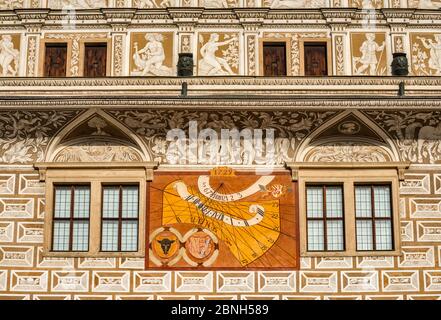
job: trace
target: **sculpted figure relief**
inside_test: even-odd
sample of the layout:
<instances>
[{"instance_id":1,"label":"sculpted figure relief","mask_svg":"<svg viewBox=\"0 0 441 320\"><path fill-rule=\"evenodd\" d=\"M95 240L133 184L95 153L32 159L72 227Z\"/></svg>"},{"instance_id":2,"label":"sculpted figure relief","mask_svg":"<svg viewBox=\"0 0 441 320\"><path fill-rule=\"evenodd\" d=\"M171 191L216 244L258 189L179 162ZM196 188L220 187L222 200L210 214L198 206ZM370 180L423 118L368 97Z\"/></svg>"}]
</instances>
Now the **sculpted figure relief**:
<instances>
[{"instance_id":1,"label":"sculpted figure relief","mask_svg":"<svg viewBox=\"0 0 441 320\"><path fill-rule=\"evenodd\" d=\"M201 0L201 5L202 7L211 8L228 8L228 1L226 0Z\"/></svg>"},{"instance_id":2,"label":"sculpted figure relief","mask_svg":"<svg viewBox=\"0 0 441 320\"><path fill-rule=\"evenodd\" d=\"M238 51L235 44L238 44L237 36L235 35L227 40L221 42L219 34L214 33L210 35L208 42L203 45L200 50L201 59L199 62L199 75L204 76L229 75L234 75L236 74L232 69L232 65L228 62L230 61L237 65L238 61ZM227 50L222 51L222 57L216 56L217 51L222 47L230 44ZM204 42L203 35L200 38L200 43ZM225 39L230 36L224 35Z\"/></svg>"},{"instance_id":3,"label":"sculpted figure relief","mask_svg":"<svg viewBox=\"0 0 441 320\"><path fill-rule=\"evenodd\" d=\"M164 39L161 34L146 34L145 37L147 43L144 48L140 49L138 48L138 44L136 41L134 44L134 48L135 52L133 58L136 68L132 73L132 75L138 75L145 76L149 75L162 76L168 76L172 75L173 71L172 69L164 65L166 57L163 44Z\"/></svg>"},{"instance_id":4,"label":"sculpted figure relief","mask_svg":"<svg viewBox=\"0 0 441 320\"><path fill-rule=\"evenodd\" d=\"M0 42L0 65L2 69L2 76L6 77L7 76L16 76L18 70L19 64L19 58L20 52L16 49L14 49L14 45L12 41L12 35L2 35Z\"/></svg>"},{"instance_id":5,"label":"sculpted figure relief","mask_svg":"<svg viewBox=\"0 0 441 320\"><path fill-rule=\"evenodd\" d=\"M378 9L384 7L383 0L350 0L350 6L353 7L365 9Z\"/></svg>"},{"instance_id":6,"label":"sculpted figure relief","mask_svg":"<svg viewBox=\"0 0 441 320\"><path fill-rule=\"evenodd\" d=\"M441 1L437 0L416 0L412 1L409 1L409 7L421 9L429 9L433 10L440 9L441 7Z\"/></svg>"},{"instance_id":7,"label":"sculpted figure relief","mask_svg":"<svg viewBox=\"0 0 441 320\"><path fill-rule=\"evenodd\" d=\"M0 0L0 9L4 10L7 9L23 8L23 6L24 0Z\"/></svg>"},{"instance_id":8,"label":"sculpted figure relief","mask_svg":"<svg viewBox=\"0 0 441 320\"><path fill-rule=\"evenodd\" d=\"M420 40L423 47L429 50L428 63L428 67L433 70L434 70L434 75L441 75L441 34L436 34L435 36L434 34L435 42L431 39L425 39L427 38L417 36L416 39Z\"/></svg>"},{"instance_id":9,"label":"sculpted figure relief","mask_svg":"<svg viewBox=\"0 0 441 320\"><path fill-rule=\"evenodd\" d=\"M85 9L100 8L107 7L107 0L48 0L48 7L54 9L62 9L68 7L72 7L80 9Z\"/></svg>"},{"instance_id":10,"label":"sculpted figure relief","mask_svg":"<svg viewBox=\"0 0 441 320\"><path fill-rule=\"evenodd\" d=\"M156 0L135 0L134 2L134 6L138 8L151 8L170 7L177 6L177 0L160 0L162 1Z\"/></svg>"},{"instance_id":11,"label":"sculpted figure relief","mask_svg":"<svg viewBox=\"0 0 441 320\"><path fill-rule=\"evenodd\" d=\"M142 137L146 144L148 152L150 158L161 163L176 164L189 164L194 163L195 159L198 164L258 164L262 165L269 164L281 165L290 161L294 161L295 151L298 147L301 140L319 126L337 113L333 111L327 112L257 112L242 111L206 112L166 110L134 111L116 110L109 113ZM236 130L243 135L240 141L232 139L222 142L222 129ZM197 137L194 141L189 138L190 128L191 120L197 122ZM183 130L179 136L168 137L168 133L173 129ZM255 134L254 129L264 129L261 135ZM265 130L274 130L274 138ZM189 147L194 148L194 154L189 151ZM189 158L190 152L195 158ZM213 143L208 143L213 136ZM274 156L269 156L274 152Z\"/></svg>"},{"instance_id":12,"label":"sculpted figure relief","mask_svg":"<svg viewBox=\"0 0 441 320\"><path fill-rule=\"evenodd\" d=\"M385 70L380 70L380 63L382 58L384 54L385 46L385 41L380 45L375 41L375 37L376 37L374 33L366 33L366 40L362 44L358 51L362 52L360 57L353 57L353 69L355 75L361 75L365 74L370 75L383 75ZM380 58L377 57L377 52L380 52Z\"/></svg>"},{"instance_id":13,"label":"sculpted figure relief","mask_svg":"<svg viewBox=\"0 0 441 320\"><path fill-rule=\"evenodd\" d=\"M326 1L327 0L270 0L268 4L269 4L270 8L312 8L325 7L327 6ZM266 3L265 6L267 5Z\"/></svg>"},{"instance_id":14,"label":"sculpted figure relief","mask_svg":"<svg viewBox=\"0 0 441 320\"><path fill-rule=\"evenodd\" d=\"M438 112L414 112L410 111L392 112L386 112L370 111L366 113L385 128L394 138L401 153L402 160L423 163L441 163L441 114Z\"/></svg>"}]
</instances>

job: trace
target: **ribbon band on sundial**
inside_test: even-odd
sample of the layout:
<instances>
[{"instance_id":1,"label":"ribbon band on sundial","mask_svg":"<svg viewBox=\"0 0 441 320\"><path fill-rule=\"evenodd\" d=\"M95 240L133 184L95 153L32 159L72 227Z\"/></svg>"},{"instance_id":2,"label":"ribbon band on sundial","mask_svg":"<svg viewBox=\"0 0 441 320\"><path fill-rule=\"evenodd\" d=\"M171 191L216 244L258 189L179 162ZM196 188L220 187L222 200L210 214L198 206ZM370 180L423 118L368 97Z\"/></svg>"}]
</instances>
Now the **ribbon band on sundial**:
<instances>
[{"instance_id":1,"label":"ribbon band on sundial","mask_svg":"<svg viewBox=\"0 0 441 320\"><path fill-rule=\"evenodd\" d=\"M229 249L242 266L247 265L258 259L269 250L278 239L280 232L279 200L271 200L247 201L246 198L263 190L263 188L275 178L270 176L261 178L250 187L241 192L231 194L216 192L220 197L214 196L214 189L209 190L209 184L204 184L209 178L195 179L194 183L188 184L178 179L166 186L163 195L163 225L181 224L201 224L201 227L211 230ZM199 187L204 186L205 194L201 193ZM232 199L228 202L227 198Z\"/></svg>"}]
</instances>

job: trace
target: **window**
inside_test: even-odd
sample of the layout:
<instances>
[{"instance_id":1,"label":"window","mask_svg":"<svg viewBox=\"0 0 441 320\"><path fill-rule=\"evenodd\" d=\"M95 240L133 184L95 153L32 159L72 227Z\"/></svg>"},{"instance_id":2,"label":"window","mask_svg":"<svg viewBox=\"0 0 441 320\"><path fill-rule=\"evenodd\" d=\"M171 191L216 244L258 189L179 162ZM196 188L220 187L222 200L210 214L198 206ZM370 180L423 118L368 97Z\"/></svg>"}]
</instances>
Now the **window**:
<instances>
[{"instance_id":1,"label":"window","mask_svg":"<svg viewBox=\"0 0 441 320\"><path fill-rule=\"evenodd\" d=\"M293 178L298 181L299 189L299 203L300 255L305 256L366 256L379 255L383 256L400 254L399 179L403 177L403 169L406 165L398 163L374 163L364 164L353 163L347 164L293 163L288 165L293 171Z\"/></svg>"},{"instance_id":2,"label":"window","mask_svg":"<svg viewBox=\"0 0 441 320\"><path fill-rule=\"evenodd\" d=\"M85 77L106 77L107 53L107 43L86 43L85 46L84 67L84 71L83 73Z\"/></svg>"},{"instance_id":3,"label":"window","mask_svg":"<svg viewBox=\"0 0 441 320\"><path fill-rule=\"evenodd\" d=\"M393 250L392 217L391 192L390 185L359 185L355 187L355 199L356 203L355 207L356 213L356 228L357 250L362 251Z\"/></svg>"},{"instance_id":4,"label":"window","mask_svg":"<svg viewBox=\"0 0 441 320\"><path fill-rule=\"evenodd\" d=\"M340 251L344 250L344 235L343 190L342 186L321 185L321 186L311 185L307 187L307 223L308 245L308 251Z\"/></svg>"},{"instance_id":5,"label":"window","mask_svg":"<svg viewBox=\"0 0 441 320\"><path fill-rule=\"evenodd\" d=\"M46 43L45 51L44 74L45 77L66 77L67 53L67 43Z\"/></svg>"},{"instance_id":6,"label":"window","mask_svg":"<svg viewBox=\"0 0 441 320\"><path fill-rule=\"evenodd\" d=\"M305 76L324 76L328 75L327 50L327 43L323 42L304 42L304 72Z\"/></svg>"},{"instance_id":7,"label":"window","mask_svg":"<svg viewBox=\"0 0 441 320\"><path fill-rule=\"evenodd\" d=\"M263 42L263 60L264 76L287 76L286 53L286 42Z\"/></svg>"},{"instance_id":8,"label":"window","mask_svg":"<svg viewBox=\"0 0 441 320\"><path fill-rule=\"evenodd\" d=\"M44 228L43 256L52 257L145 257L145 222L147 206L147 186L153 175L153 169L157 163L143 162L113 163L107 165L102 163L39 163L34 166L39 169L41 178L46 184L46 210Z\"/></svg>"},{"instance_id":9,"label":"window","mask_svg":"<svg viewBox=\"0 0 441 320\"><path fill-rule=\"evenodd\" d=\"M138 207L139 195L139 190L138 186L103 186L102 232L101 251L138 251L138 227L139 211Z\"/></svg>"},{"instance_id":10,"label":"window","mask_svg":"<svg viewBox=\"0 0 441 320\"><path fill-rule=\"evenodd\" d=\"M53 235L52 245L53 251L88 251L89 243L90 205L90 186L73 186L55 186L55 199L54 212Z\"/></svg>"}]
</instances>

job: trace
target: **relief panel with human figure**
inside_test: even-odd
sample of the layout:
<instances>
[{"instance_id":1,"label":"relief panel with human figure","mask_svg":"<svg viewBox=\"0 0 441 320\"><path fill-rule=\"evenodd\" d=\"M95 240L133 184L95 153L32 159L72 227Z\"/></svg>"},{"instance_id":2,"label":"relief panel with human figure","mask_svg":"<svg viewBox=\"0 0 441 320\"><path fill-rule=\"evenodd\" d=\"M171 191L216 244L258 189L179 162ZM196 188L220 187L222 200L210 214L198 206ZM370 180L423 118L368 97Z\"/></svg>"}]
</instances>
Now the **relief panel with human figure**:
<instances>
[{"instance_id":1,"label":"relief panel with human figure","mask_svg":"<svg viewBox=\"0 0 441 320\"><path fill-rule=\"evenodd\" d=\"M379 76L386 75L387 71L387 55L388 55L386 43L386 35L383 33L377 33L371 32L367 33L351 33L352 55L352 75L362 75Z\"/></svg>"},{"instance_id":2,"label":"relief panel with human figure","mask_svg":"<svg viewBox=\"0 0 441 320\"><path fill-rule=\"evenodd\" d=\"M326 0L262 0L261 2L261 6L264 7L269 7L273 9L282 9L297 8L301 9L306 8L315 8L328 7L328 1Z\"/></svg>"},{"instance_id":3,"label":"relief panel with human figure","mask_svg":"<svg viewBox=\"0 0 441 320\"><path fill-rule=\"evenodd\" d=\"M53 9L63 9L71 7L79 9L84 9L103 8L108 6L108 0L47 0L47 7Z\"/></svg>"},{"instance_id":4,"label":"relief panel with human figure","mask_svg":"<svg viewBox=\"0 0 441 320\"><path fill-rule=\"evenodd\" d=\"M170 76L174 74L174 58L173 33L132 33L131 48L130 75L135 76Z\"/></svg>"},{"instance_id":5,"label":"relief panel with human figure","mask_svg":"<svg viewBox=\"0 0 441 320\"><path fill-rule=\"evenodd\" d=\"M211 8L232 8L239 7L239 0L199 0L199 5L200 7Z\"/></svg>"},{"instance_id":6,"label":"relief panel with human figure","mask_svg":"<svg viewBox=\"0 0 441 320\"><path fill-rule=\"evenodd\" d=\"M410 33L411 57L411 71L414 76L441 76L441 33L432 34L430 33Z\"/></svg>"},{"instance_id":7,"label":"relief panel with human figure","mask_svg":"<svg viewBox=\"0 0 441 320\"><path fill-rule=\"evenodd\" d=\"M133 7L138 8L144 9L149 8L156 8L171 7L175 7L179 6L179 0L133 0Z\"/></svg>"},{"instance_id":8,"label":"relief panel with human figure","mask_svg":"<svg viewBox=\"0 0 441 320\"><path fill-rule=\"evenodd\" d=\"M239 46L239 36L235 33L199 33L198 50L198 76L216 76L237 75L239 72L239 57L240 53Z\"/></svg>"},{"instance_id":9,"label":"relief panel with human figure","mask_svg":"<svg viewBox=\"0 0 441 320\"><path fill-rule=\"evenodd\" d=\"M441 7L441 1L437 0L408 0L408 7L411 8L426 9L433 10L440 9Z\"/></svg>"},{"instance_id":10,"label":"relief panel with human figure","mask_svg":"<svg viewBox=\"0 0 441 320\"><path fill-rule=\"evenodd\" d=\"M20 34L2 34L0 37L0 76L6 77L17 76L19 72L20 60Z\"/></svg>"},{"instance_id":11,"label":"relief panel with human figure","mask_svg":"<svg viewBox=\"0 0 441 320\"><path fill-rule=\"evenodd\" d=\"M384 1L382 0L349 0L349 6L352 7L363 9L377 9L384 8Z\"/></svg>"}]
</instances>

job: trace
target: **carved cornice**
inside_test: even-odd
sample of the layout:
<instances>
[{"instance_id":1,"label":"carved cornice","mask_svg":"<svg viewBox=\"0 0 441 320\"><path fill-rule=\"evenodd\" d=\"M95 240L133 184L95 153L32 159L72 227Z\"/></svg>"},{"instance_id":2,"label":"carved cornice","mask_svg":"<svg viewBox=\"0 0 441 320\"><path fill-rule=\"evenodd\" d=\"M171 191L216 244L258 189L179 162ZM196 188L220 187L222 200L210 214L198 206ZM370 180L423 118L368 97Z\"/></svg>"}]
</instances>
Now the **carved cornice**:
<instances>
[{"instance_id":1,"label":"carved cornice","mask_svg":"<svg viewBox=\"0 0 441 320\"><path fill-rule=\"evenodd\" d=\"M95 25L110 26L115 25L119 26L126 25L139 27L148 23L155 24L175 24L212 25L216 24L241 25L251 24L269 27L284 24L291 27L295 25L310 25L337 24L341 26L345 24L352 26L360 26L367 15L362 9L351 8L294 9L244 8L209 9L194 7L182 7L178 8L157 8L153 9L115 8L76 10L77 27ZM17 9L0 11L0 25L22 24L24 28L35 28L39 26L49 29L60 25L65 15L61 10L41 9ZM399 9L387 8L374 11L379 26L390 24L407 24L417 28L420 24L435 26L441 25L441 10L435 10Z\"/></svg>"},{"instance_id":2,"label":"carved cornice","mask_svg":"<svg viewBox=\"0 0 441 320\"><path fill-rule=\"evenodd\" d=\"M140 169L145 170L145 175L146 181L153 181L154 170L159 166L159 162L126 162L122 163L114 162L104 162L82 163L64 163L47 162L43 163L35 163L34 167L39 173L39 178L42 183L46 180L47 172L49 170L84 170L88 169L91 170L106 169L110 170L121 169L127 170L128 169Z\"/></svg>"},{"instance_id":3,"label":"carved cornice","mask_svg":"<svg viewBox=\"0 0 441 320\"><path fill-rule=\"evenodd\" d=\"M34 33L40 32L41 28L45 23L50 12L50 9L15 9L14 11L19 19L20 19L22 24L27 30L27 32Z\"/></svg>"},{"instance_id":4,"label":"carved cornice","mask_svg":"<svg viewBox=\"0 0 441 320\"><path fill-rule=\"evenodd\" d=\"M197 97L185 99L168 97L162 98L148 96L133 98L109 97L111 98L95 97L89 99L76 97L60 98L33 97L28 99L4 100L0 99L0 110L7 110L14 111L18 108L31 110L58 109L62 110L92 108L113 109L117 108L142 109L189 110L275 110L387 110L391 111L402 110L419 110L424 111L441 110L441 102L440 97L420 99L365 99L358 97L349 97L340 96L336 99L298 96L284 97L271 96L269 91L266 96L256 97L255 99L240 97L234 99L226 98L222 99L211 97Z\"/></svg>"},{"instance_id":5,"label":"carved cornice","mask_svg":"<svg viewBox=\"0 0 441 320\"><path fill-rule=\"evenodd\" d=\"M353 76L333 77L282 77L278 78L266 77L254 77L240 76L218 77L212 77L192 77L188 78L168 77L118 77L96 78L0 78L0 91L6 87L20 89L20 87L31 87L35 88L52 87L72 87L107 86L139 86L143 87L158 86L180 86L184 80L190 85L206 85L249 86L260 86L264 85L277 86L282 90L281 86L370 86L379 88L383 86L397 85L404 80L406 85L425 86L441 86L441 77L425 77L421 76L417 77L394 77L390 76L378 77Z\"/></svg>"},{"instance_id":6,"label":"carved cornice","mask_svg":"<svg viewBox=\"0 0 441 320\"><path fill-rule=\"evenodd\" d=\"M292 77L276 79L272 78L233 77L229 78L219 77L171 78L125 78L84 79L75 78L65 79L24 78L14 79L0 78L0 108L6 109L21 108L35 109L46 108L82 108L86 107L115 108L119 107L142 108L246 109L319 109L418 109L422 110L441 109L441 77L332 77L320 78ZM187 99L180 96L181 86L184 81L188 83L189 93ZM397 97L399 83L403 81L406 85L406 97ZM222 96L218 94L221 87Z\"/></svg>"},{"instance_id":7,"label":"carved cornice","mask_svg":"<svg viewBox=\"0 0 441 320\"><path fill-rule=\"evenodd\" d=\"M317 162L289 162L285 163L285 167L291 170L292 176L293 181L298 181L299 176L298 175L299 170L333 170L338 169L342 170L353 169L364 169L362 170L370 169L374 170L383 169L397 169L397 175L400 181L404 181L404 175L405 171L410 167L411 163L409 162L388 162L366 163L353 162L341 163Z\"/></svg>"}]
</instances>

